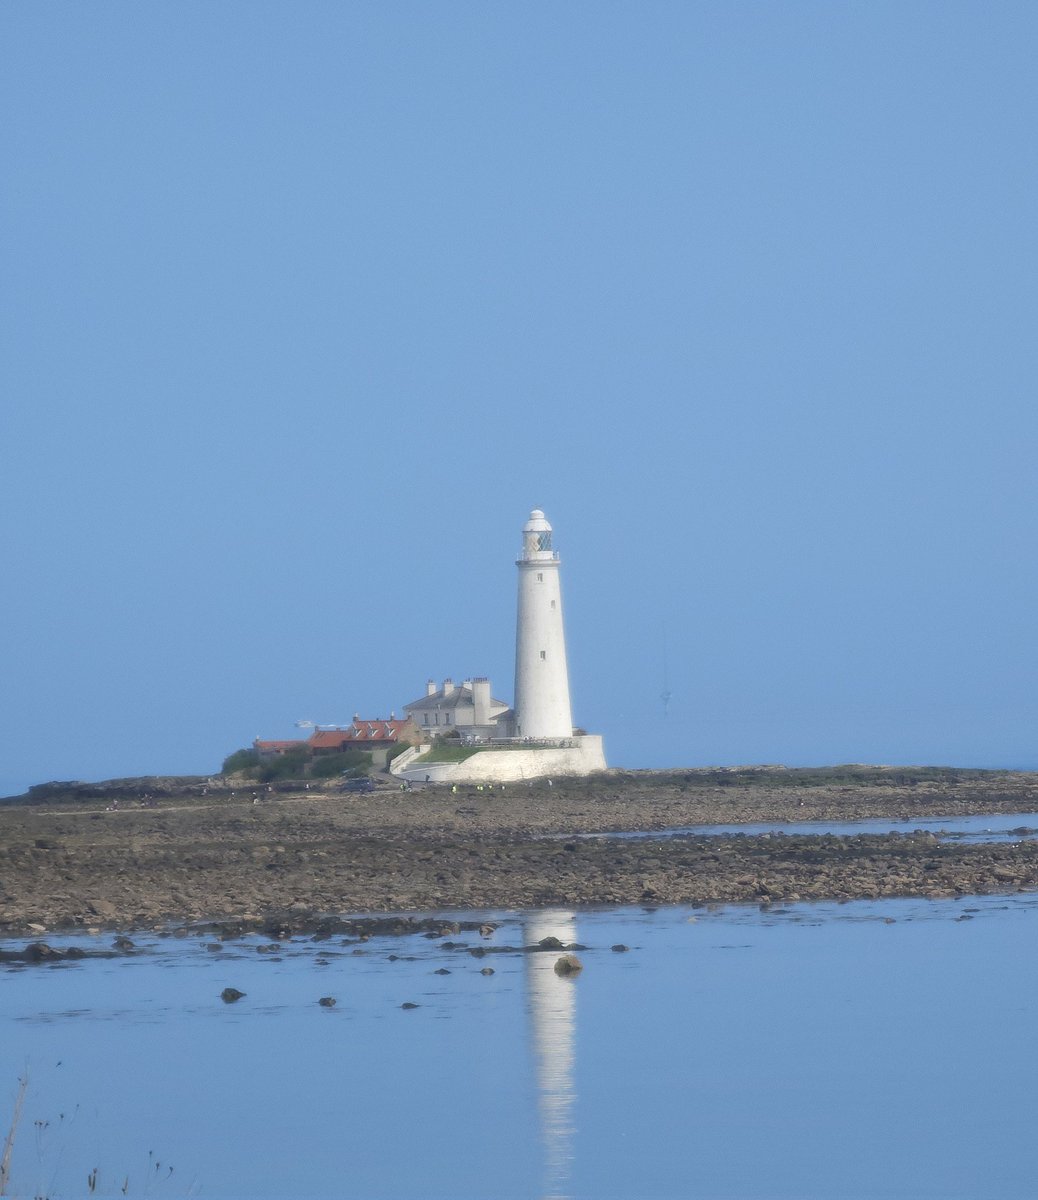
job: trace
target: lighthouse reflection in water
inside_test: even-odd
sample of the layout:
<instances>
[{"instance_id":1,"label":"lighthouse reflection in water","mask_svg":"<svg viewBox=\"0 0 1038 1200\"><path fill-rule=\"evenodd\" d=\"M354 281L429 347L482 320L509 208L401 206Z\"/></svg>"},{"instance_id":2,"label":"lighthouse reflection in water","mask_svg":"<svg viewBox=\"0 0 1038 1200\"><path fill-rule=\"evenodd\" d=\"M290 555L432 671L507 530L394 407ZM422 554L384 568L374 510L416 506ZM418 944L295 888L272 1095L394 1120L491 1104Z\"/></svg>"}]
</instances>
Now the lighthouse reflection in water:
<instances>
[{"instance_id":1,"label":"lighthouse reflection in water","mask_svg":"<svg viewBox=\"0 0 1038 1200\"><path fill-rule=\"evenodd\" d=\"M577 989L575 975L559 975L555 969L560 952L529 952L525 958L526 996L537 1081L541 1136L545 1163L544 1194L546 1200L563 1200L568 1195L573 1153L575 1091L574 1084ZM545 938L557 938L566 948L577 941L575 913L564 910L543 910L524 917L524 935L527 946L535 946Z\"/></svg>"}]
</instances>

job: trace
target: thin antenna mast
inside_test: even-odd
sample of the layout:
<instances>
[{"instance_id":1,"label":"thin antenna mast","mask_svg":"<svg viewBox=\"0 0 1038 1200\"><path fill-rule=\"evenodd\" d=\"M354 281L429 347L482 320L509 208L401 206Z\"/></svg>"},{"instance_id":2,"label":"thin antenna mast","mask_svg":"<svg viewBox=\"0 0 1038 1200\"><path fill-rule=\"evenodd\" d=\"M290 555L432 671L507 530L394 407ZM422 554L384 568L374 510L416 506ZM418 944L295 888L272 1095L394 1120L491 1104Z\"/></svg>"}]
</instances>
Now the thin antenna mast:
<instances>
[{"instance_id":1,"label":"thin antenna mast","mask_svg":"<svg viewBox=\"0 0 1038 1200\"><path fill-rule=\"evenodd\" d=\"M667 631L665 622L662 626L662 637L663 641L662 648L663 686L660 697L663 707L663 716L666 721L668 715L669 705L672 695L669 684Z\"/></svg>"}]
</instances>

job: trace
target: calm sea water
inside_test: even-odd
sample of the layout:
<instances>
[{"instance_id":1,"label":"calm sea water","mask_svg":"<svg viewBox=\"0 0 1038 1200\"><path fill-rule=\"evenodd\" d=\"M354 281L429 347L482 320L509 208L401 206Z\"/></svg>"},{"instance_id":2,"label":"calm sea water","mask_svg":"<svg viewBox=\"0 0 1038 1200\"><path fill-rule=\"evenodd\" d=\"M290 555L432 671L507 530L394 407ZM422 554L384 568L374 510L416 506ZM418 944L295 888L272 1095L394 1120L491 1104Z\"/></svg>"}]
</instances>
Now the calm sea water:
<instances>
[{"instance_id":1,"label":"calm sea water","mask_svg":"<svg viewBox=\"0 0 1038 1200\"><path fill-rule=\"evenodd\" d=\"M982 1198L1033 1197L1038 1189L1031 1150L1038 1111L1038 896L948 902L900 901L797 905L767 912L750 907L496 914L502 925L491 940L457 934L467 946L520 947L550 934L582 944L583 973L571 980L554 974L555 953L492 953L480 958L420 937L374 939L361 946L294 940L277 956L259 954L250 938L211 953L199 939L141 938L136 957L46 967L0 968L0 1134L5 1131L20 1074L31 1080L13 1155L14 1195L85 1196L89 1171L99 1168L97 1193L161 1197L596 1197ZM226 985L247 993L233 1006L218 998ZM333 1010L316 1004L324 994L338 998Z\"/></svg>"}]
</instances>

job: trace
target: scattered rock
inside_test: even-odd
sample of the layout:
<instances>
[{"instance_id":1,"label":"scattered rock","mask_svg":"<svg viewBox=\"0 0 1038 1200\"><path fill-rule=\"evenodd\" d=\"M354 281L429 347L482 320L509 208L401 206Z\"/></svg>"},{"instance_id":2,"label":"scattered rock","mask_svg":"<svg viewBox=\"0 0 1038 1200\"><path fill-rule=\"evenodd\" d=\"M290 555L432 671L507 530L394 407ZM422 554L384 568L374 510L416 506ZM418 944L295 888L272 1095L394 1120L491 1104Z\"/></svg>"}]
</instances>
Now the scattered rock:
<instances>
[{"instance_id":1,"label":"scattered rock","mask_svg":"<svg viewBox=\"0 0 1038 1200\"><path fill-rule=\"evenodd\" d=\"M420 1007L417 1003L411 1002L405 1002L400 1005L402 1010L411 1010Z\"/></svg>"},{"instance_id":2,"label":"scattered rock","mask_svg":"<svg viewBox=\"0 0 1038 1200\"><path fill-rule=\"evenodd\" d=\"M498 927L492 923L485 923L480 926L478 932L481 937L487 938L491 937Z\"/></svg>"},{"instance_id":3,"label":"scattered rock","mask_svg":"<svg viewBox=\"0 0 1038 1200\"><path fill-rule=\"evenodd\" d=\"M583 965L579 959L573 954L565 954L557 960L554 966L555 973L561 976L568 976L576 974L582 971Z\"/></svg>"},{"instance_id":4,"label":"scattered rock","mask_svg":"<svg viewBox=\"0 0 1038 1200\"><path fill-rule=\"evenodd\" d=\"M114 948L124 953L132 952L136 948L134 942L129 938L125 936L119 936L114 939L113 944Z\"/></svg>"},{"instance_id":5,"label":"scattered rock","mask_svg":"<svg viewBox=\"0 0 1038 1200\"><path fill-rule=\"evenodd\" d=\"M610 948L613 952L620 953L628 952L630 948L625 944L619 943L614 945Z\"/></svg>"},{"instance_id":6,"label":"scattered rock","mask_svg":"<svg viewBox=\"0 0 1038 1200\"><path fill-rule=\"evenodd\" d=\"M491 976L495 974L495 969L488 966L481 969L480 974L484 976Z\"/></svg>"},{"instance_id":7,"label":"scattered rock","mask_svg":"<svg viewBox=\"0 0 1038 1200\"><path fill-rule=\"evenodd\" d=\"M19 963L46 964L86 958L114 958L114 951L88 951L74 945L64 949L53 947L44 942L33 942L21 950L0 950L0 963L15 962Z\"/></svg>"},{"instance_id":8,"label":"scattered rock","mask_svg":"<svg viewBox=\"0 0 1038 1200\"><path fill-rule=\"evenodd\" d=\"M324 996L319 999L318 1004L323 1007L328 1008L334 1008L337 1002L335 997L329 996Z\"/></svg>"},{"instance_id":9,"label":"scattered rock","mask_svg":"<svg viewBox=\"0 0 1038 1200\"><path fill-rule=\"evenodd\" d=\"M220 996L224 1003L228 1004L236 1002L245 996L245 993L233 987L227 987L222 990Z\"/></svg>"},{"instance_id":10,"label":"scattered rock","mask_svg":"<svg viewBox=\"0 0 1038 1200\"><path fill-rule=\"evenodd\" d=\"M451 970L442 967L434 971L434 974L443 976L451 974Z\"/></svg>"},{"instance_id":11,"label":"scattered rock","mask_svg":"<svg viewBox=\"0 0 1038 1200\"><path fill-rule=\"evenodd\" d=\"M206 943L206 949L210 952L219 952L223 950L223 946L220 942Z\"/></svg>"},{"instance_id":12,"label":"scattered rock","mask_svg":"<svg viewBox=\"0 0 1038 1200\"><path fill-rule=\"evenodd\" d=\"M44 942L36 942L28 945L24 950L25 961L34 962L57 961L65 957L64 952Z\"/></svg>"},{"instance_id":13,"label":"scattered rock","mask_svg":"<svg viewBox=\"0 0 1038 1200\"><path fill-rule=\"evenodd\" d=\"M554 936L547 936L539 941L537 945L540 949L547 950L558 950L565 949L565 944L558 938Z\"/></svg>"}]
</instances>

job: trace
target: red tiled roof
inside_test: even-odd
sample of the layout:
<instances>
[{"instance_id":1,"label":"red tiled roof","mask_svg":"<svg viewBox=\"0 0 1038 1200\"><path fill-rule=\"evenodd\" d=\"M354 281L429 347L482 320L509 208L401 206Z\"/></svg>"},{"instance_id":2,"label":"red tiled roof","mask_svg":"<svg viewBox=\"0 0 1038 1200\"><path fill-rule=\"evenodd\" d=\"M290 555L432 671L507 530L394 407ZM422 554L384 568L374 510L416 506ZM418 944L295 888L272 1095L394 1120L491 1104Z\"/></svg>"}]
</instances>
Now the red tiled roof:
<instances>
[{"instance_id":1,"label":"red tiled roof","mask_svg":"<svg viewBox=\"0 0 1038 1200\"><path fill-rule=\"evenodd\" d=\"M374 720L356 720L352 726L339 730L315 730L309 741L311 747L317 749L332 749L348 744L397 741L402 731L413 724L408 720Z\"/></svg>"}]
</instances>

